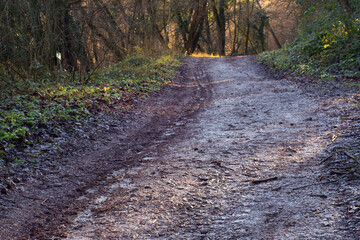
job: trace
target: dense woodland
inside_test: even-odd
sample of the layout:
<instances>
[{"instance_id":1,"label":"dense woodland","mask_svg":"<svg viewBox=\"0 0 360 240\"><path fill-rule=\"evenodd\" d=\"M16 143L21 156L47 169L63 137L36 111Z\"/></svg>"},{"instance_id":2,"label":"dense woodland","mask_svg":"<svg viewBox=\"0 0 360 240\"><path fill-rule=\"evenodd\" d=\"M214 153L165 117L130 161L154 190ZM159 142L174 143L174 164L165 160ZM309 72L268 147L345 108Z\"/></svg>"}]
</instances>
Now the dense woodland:
<instances>
[{"instance_id":1,"label":"dense woodland","mask_svg":"<svg viewBox=\"0 0 360 240\"><path fill-rule=\"evenodd\" d=\"M279 0L271 1L249 0L188 0L184 1L164 0L89 0L85 1L69 0L18 0L10 1L0 1L0 22L1 70L13 77L25 79L36 79L45 71L53 72L58 70L87 72L100 65L105 65L124 59L127 55L138 54L155 55L168 50L186 52L190 54L196 51L206 52L210 54L228 55L241 54L255 54L268 49L268 43L270 39L271 48L280 48L284 42L294 37L296 24L299 17L299 9L295 0Z\"/></svg>"},{"instance_id":2,"label":"dense woodland","mask_svg":"<svg viewBox=\"0 0 360 240\"><path fill-rule=\"evenodd\" d=\"M302 33L317 34L302 42L306 49L298 49L306 51L320 51L328 41L336 41L338 45L344 43L332 39L337 37L345 38L358 36L359 22L357 18L359 11L359 2L355 0L323 0L319 1L295 0L190 0L183 1L165 0L89 0L85 1L69 0L5 0L0 2L0 66L3 78L37 79L45 72L69 71L88 72L92 69L119 61L129 55L138 54L155 55L168 50L185 52L190 54L196 51L222 55L255 54L270 49L281 48L284 43L295 39L298 22L302 19ZM309 41L317 41L316 37L323 42L317 46L308 45ZM342 31L350 36L339 36Z\"/></svg>"},{"instance_id":3,"label":"dense woodland","mask_svg":"<svg viewBox=\"0 0 360 240\"><path fill-rule=\"evenodd\" d=\"M360 72L360 0L207 0L47 0L1 0L0 6L0 169L19 159L14 149L37 143L52 136L60 136L67 121L79 121L94 113L126 108L132 100L158 89L176 75L175 68L180 65L179 56L201 52L215 56L257 54L268 50L258 58L268 66L297 74L315 75L324 78L359 78Z\"/></svg>"}]
</instances>

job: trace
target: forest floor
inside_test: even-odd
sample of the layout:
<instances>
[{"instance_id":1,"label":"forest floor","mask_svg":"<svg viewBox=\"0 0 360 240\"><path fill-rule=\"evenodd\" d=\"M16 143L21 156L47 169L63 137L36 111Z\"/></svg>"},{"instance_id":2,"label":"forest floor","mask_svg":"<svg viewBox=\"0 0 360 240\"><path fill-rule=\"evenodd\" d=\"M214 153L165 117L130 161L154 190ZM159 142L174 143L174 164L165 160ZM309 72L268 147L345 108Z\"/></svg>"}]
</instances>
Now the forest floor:
<instances>
[{"instance_id":1,"label":"forest floor","mask_svg":"<svg viewBox=\"0 0 360 240\"><path fill-rule=\"evenodd\" d=\"M253 57L195 58L184 58L177 78L168 86L148 100L139 102L134 111L114 116L104 116L101 123L89 123L80 127L82 135L68 140L67 152L60 156L53 156L28 179L14 185L14 189L8 193L0 195L0 239L236 239L360 239L360 144L359 91L346 88L340 83L315 83L302 79L277 79L266 73Z\"/></svg>"}]
</instances>

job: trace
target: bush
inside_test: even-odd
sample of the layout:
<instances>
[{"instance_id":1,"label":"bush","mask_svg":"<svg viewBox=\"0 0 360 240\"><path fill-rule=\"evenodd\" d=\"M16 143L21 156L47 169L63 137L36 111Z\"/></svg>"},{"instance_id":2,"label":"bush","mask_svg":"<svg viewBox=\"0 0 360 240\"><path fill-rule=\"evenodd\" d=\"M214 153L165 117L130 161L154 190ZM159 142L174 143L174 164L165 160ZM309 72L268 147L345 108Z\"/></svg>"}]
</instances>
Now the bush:
<instances>
[{"instance_id":1,"label":"bush","mask_svg":"<svg viewBox=\"0 0 360 240\"><path fill-rule=\"evenodd\" d=\"M327 3L320 6L316 3L305 12L303 22L299 29L299 35L291 44L285 45L283 49L272 52L265 52L259 56L259 61L268 65L273 68L287 71L291 73L324 76L331 76L341 78L347 78L360 77L360 17L349 16L340 6L337 1L327 1Z\"/></svg>"}]
</instances>

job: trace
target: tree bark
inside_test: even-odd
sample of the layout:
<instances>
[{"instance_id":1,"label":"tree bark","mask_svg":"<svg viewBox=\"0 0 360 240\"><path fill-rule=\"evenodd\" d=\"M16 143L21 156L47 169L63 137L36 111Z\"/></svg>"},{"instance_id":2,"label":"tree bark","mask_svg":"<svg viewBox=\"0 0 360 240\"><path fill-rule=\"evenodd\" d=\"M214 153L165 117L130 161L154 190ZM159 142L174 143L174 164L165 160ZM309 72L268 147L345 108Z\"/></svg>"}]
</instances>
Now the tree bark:
<instances>
[{"instance_id":1,"label":"tree bark","mask_svg":"<svg viewBox=\"0 0 360 240\"><path fill-rule=\"evenodd\" d=\"M189 54L192 54L195 50L203 28L203 25L207 11L207 0L195 0L192 7L190 9L189 15L188 19L190 19L189 24L183 20L182 15L181 17L181 12L177 8L176 15L177 21L179 29L183 39L185 51Z\"/></svg>"},{"instance_id":2,"label":"tree bark","mask_svg":"<svg viewBox=\"0 0 360 240\"><path fill-rule=\"evenodd\" d=\"M213 49L212 51L212 43L210 31L210 27L208 18L208 14L206 14L204 19L205 29L205 35L204 39L207 45L207 52L208 54L212 53Z\"/></svg>"},{"instance_id":3,"label":"tree bark","mask_svg":"<svg viewBox=\"0 0 360 240\"><path fill-rule=\"evenodd\" d=\"M216 6L215 0L211 0L213 13L217 27L217 36L218 40L217 45L218 53L223 56L225 55L226 31L225 26L226 28L225 11L225 0L220 0L219 3L218 10Z\"/></svg>"},{"instance_id":4,"label":"tree bark","mask_svg":"<svg viewBox=\"0 0 360 240\"><path fill-rule=\"evenodd\" d=\"M273 37L278 48L281 48L282 46L276 35L271 26L269 22L268 22L267 26L270 32Z\"/></svg>"},{"instance_id":5,"label":"tree bark","mask_svg":"<svg viewBox=\"0 0 360 240\"><path fill-rule=\"evenodd\" d=\"M207 0L196 0L195 3L195 8L191 23L190 24L189 30L188 41L186 45L186 48L189 54L193 53L195 50L198 41L202 31L204 19L205 18L206 10Z\"/></svg>"},{"instance_id":6,"label":"tree bark","mask_svg":"<svg viewBox=\"0 0 360 240\"><path fill-rule=\"evenodd\" d=\"M63 42L64 60L64 68L69 71L77 70L76 69L76 65L74 61L73 51L73 47L71 46L75 43L74 42L73 36L70 24L71 20L71 17L69 13L70 9L69 10L70 6L68 6L64 9L63 14L63 22L62 27L64 43Z\"/></svg>"},{"instance_id":7,"label":"tree bark","mask_svg":"<svg viewBox=\"0 0 360 240\"><path fill-rule=\"evenodd\" d=\"M250 2L251 1L247 0L247 16L246 27L245 44L245 53L246 55L249 54L248 45L249 45L250 25Z\"/></svg>"}]
</instances>

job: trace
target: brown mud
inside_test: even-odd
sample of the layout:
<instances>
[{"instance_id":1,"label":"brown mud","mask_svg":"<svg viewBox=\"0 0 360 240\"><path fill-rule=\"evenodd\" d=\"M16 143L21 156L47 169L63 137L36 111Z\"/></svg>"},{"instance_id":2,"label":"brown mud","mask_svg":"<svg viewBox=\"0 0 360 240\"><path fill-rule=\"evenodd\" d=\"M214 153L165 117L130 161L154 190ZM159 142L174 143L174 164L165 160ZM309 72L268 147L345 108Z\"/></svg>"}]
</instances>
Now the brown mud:
<instances>
[{"instance_id":1,"label":"brown mud","mask_svg":"<svg viewBox=\"0 0 360 240\"><path fill-rule=\"evenodd\" d=\"M119 116L110 123L106 131L98 132L87 129L93 135L80 143L87 145L87 150L78 150L74 156L54 159L53 164L38 170L29 180L7 195L1 196L0 239L356 239L360 237L359 170L353 162L358 158L359 140L358 93L347 93L331 96L301 87L299 83L273 78L264 73L253 57L228 57L224 58L186 58L176 79L159 94L142 103L131 113ZM345 172L342 167L354 169Z\"/></svg>"}]
</instances>

